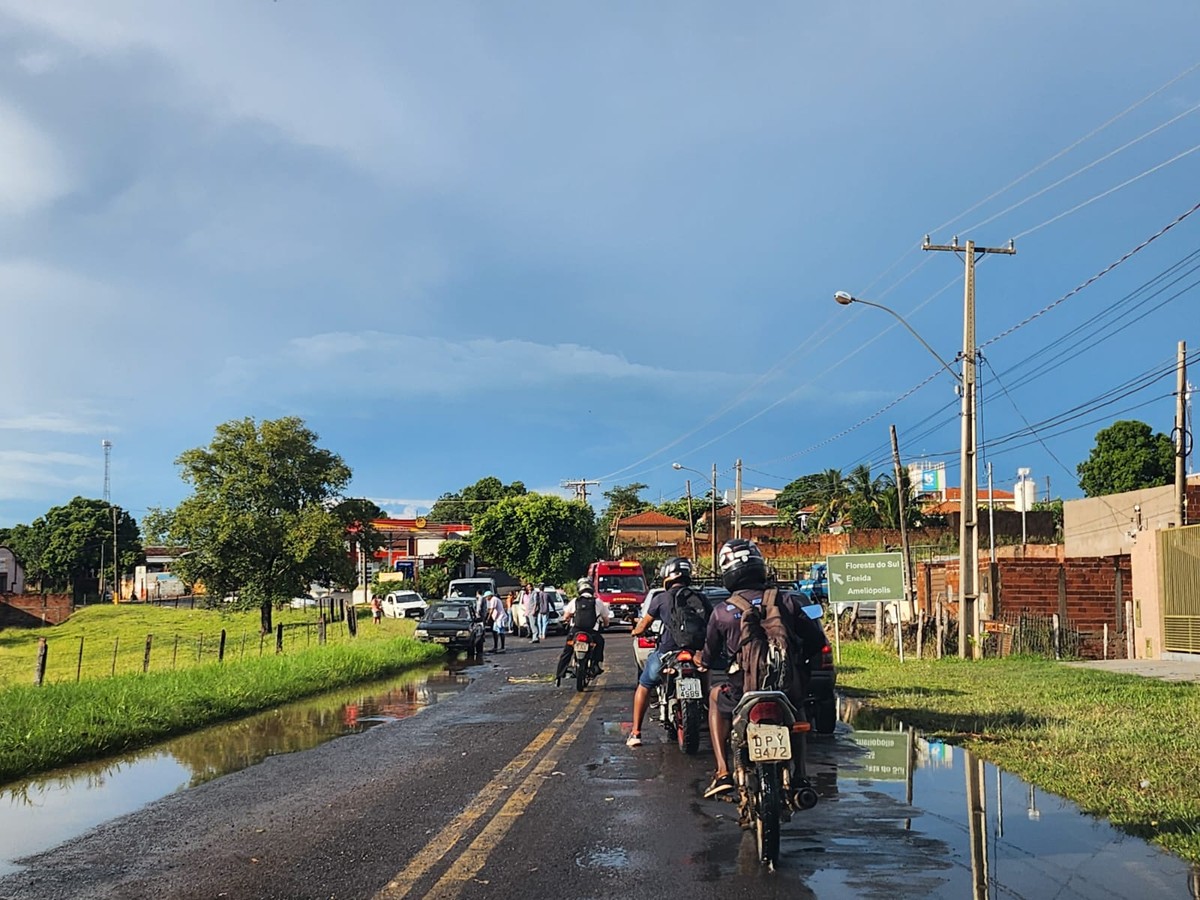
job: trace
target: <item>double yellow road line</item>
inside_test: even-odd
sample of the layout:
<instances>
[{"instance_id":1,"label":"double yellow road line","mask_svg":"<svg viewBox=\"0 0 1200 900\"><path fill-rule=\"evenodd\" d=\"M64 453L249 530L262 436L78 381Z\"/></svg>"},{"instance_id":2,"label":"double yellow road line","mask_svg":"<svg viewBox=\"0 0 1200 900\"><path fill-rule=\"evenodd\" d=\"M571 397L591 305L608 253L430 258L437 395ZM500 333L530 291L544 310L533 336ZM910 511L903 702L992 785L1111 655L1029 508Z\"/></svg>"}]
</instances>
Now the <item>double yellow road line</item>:
<instances>
[{"instance_id":1,"label":"double yellow road line","mask_svg":"<svg viewBox=\"0 0 1200 900\"><path fill-rule=\"evenodd\" d=\"M399 900L413 895L414 889L440 861L449 863L444 874L420 896L445 900L459 896L464 885L475 878L516 821L531 803L565 752L575 741L599 701L599 693L577 694L554 719L476 795L467 808L443 828L376 896L379 900ZM450 859L479 821L489 812L490 818L470 843L454 859ZM503 803L496 812L490 813L503 798Z\"/></svg>"}]
</instances>

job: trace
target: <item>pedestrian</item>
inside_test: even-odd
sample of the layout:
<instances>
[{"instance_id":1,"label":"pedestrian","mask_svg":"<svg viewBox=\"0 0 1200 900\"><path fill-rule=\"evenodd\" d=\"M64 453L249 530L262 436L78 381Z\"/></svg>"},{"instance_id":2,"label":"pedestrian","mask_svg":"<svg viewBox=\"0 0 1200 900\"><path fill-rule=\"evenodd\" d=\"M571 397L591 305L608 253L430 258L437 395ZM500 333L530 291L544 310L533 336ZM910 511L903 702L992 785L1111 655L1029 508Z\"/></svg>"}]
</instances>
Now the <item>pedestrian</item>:
<instances>
[{"instance_id":1,"label":"pedestrian","mask_svg":"<svg viewBox=\"0 0 1200 900\"><path fill-rule=\"evenodd\" d=\"M378 625L381 621L382 617L382 600L377 596L373 596L371 601L372 619L374 623Z\"/></svg>"},{"instance_id":2,"label":"pedestrian","mask_svg":"<svg viewBox=\"0 0 1200 900\"><path fill-rule=\"evenodd\" d=\"M509 623L509 616L503 600L491 591L487 591L484 595L484 599L487 605L487 610L492 632L492 652L505 652L505 636L507 632Z\"/></svg>"},{"instance_id":3,"label":"pedestrian","mask_svg":"<svg viewBox=\"0 0 1200 900\"><path fill-rule=\"evenodd\" d=\"M548 590L543 582L534 593L533 604L534 613L533 618L533 634L532 641L536 643L545 640L549 617L553 602L553 594Z\"/></svg>"},{"instance_id":4,"label":"pedestrian","mask_svg":"<svg viewBox=\"0 0 1200 900\"><path fill-rule=\"evenodd\" d=\"M534 624L534 598L535 594L534 587L531 583L526 583L520 595L521 617L521 621L528 636L531 640L535 637Z\"/></svg>"}]
</instances>

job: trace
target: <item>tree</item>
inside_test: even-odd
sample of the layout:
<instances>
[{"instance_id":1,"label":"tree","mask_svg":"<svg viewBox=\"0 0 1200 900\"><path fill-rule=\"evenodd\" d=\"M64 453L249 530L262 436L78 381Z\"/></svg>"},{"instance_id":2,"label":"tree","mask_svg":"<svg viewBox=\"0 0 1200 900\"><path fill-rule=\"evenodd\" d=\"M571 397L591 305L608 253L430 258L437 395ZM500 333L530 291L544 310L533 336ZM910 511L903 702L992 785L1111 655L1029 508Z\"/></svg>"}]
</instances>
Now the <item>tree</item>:
<instances>
[{"instance_id":1,"label":"tree","mask_svg":"<svg viewBox=\"0 0 1200 900\"><path fill-rule=\"evenodd\" d=\"M441 523L473 523L476 517L496 502L509 497L520 496L527 494L526 486L518 480L506 486L495 476L487 476L457 492L443 494L434 504L426 518L430 521Z\"/></svg>"},{"instance_id":2,"label":"tree","mask_svg":"<svg viewBox=\"0 0 1200 900\"><path fill-rule=\"evenodd\" d=\"M318 437L296 416L256 423L251 417L218 425L211 445L186 451L176 459L182 477L195 491L174 510L171 539L190 550L175 564L182 579L191 582L202 581L212 597L238 593L243 605L260 607L263 632L271 630L271 605L306 591L312 581L350 583L354 578L354 567L345 545L347 517L361 509L332 506L352 474L339 456L316 445Z\"/></svg>"},{"instance_id":3,"label":"tree","mask_svg":"<svg viewBox=\"0 0 1200 900\"><path fill-rule=\"evenodd\" d=\"M617 485L602 494L608 503L600 517L597 529L598 549L607 554L608 540L614 529L614 523L617 519L630 516L652 508L652 504L640 498L640 492L649 486L643 483L636 482L626 485Z\"/></svg>"},{"instance_id":4,"label":"tree","mask_svg":"<svg viewBox=\"0 0 1200 900\"><path fill-rule=\"evenodd\" d=\"M1174 479L1175 451L1169 437L1161 433L1153 433L1149 425L1137 420L1123 420L1097 432L1095 444L1087 460L1077 465L1079 483L1086 496L1092 497L1170 484Z\"/></svg>"},{"instance_id":5,"label":"tree","mask_svg":"<svg viewBox=\"0 0 1200 900\"><path fill-rule=\"evenodd\" d=\"M884 524L883 505L887 489L895 487L891 477L886 475L872 476L868 465L859 465L854 468L844 482L848 494L846 505L851 523L857 528L879 528Z\"/></svg>"},{"instance_id":6,"label":"tree","mask_svg":"<svg viewBox=\"0 0 1200 900\"><path fill-rule=\"evenodd\" d=\"M456 577L461 577L472 554L472 546L468 541L458 540L445 540L438 544L438 555L446 560L446 565L448 570L456 573Z\"/></svg>"},{"instance_id":7,"label":"tree","mask_svg":"<svg viewBox=\"0 0 1200 900\"><path fill-rule=\"evenodd\" d=\"M840 469L831 469L802 476L785 486L777 500L780 510L785 513L795 526L800 516L800 510L813 507L813 512L808 517L808 530L823 530L833 523L846 517L851 496L847 480Z\"/></svg>"},{"instance_id":8,"label":"tree","mask_svg":"<svg viewBox=\"0 0 1200 900\"><path fill-rule=\"evenodd\" d=\"M526 581L558 583L584 572L594 550L596 535L595 517L590 506L580 501L569 501L549 495L528 494L502 500L479 515L473 527L471 541L477 555Z\"/></svg>"},{"instance_id":9,"label":"tree","mask_svg":"<svg viewBox=\"0 0 1200 900\"><path fill-rule=\"evenodd\" d=\"M43 591L70 591L76 598L83 593L87 584L104 569L106 573L126 571L140 559L142 550L136 521L120 507L115 507L116 516L118 565L112 566L114 508L103 500L75 497L66 505L53 507L30 525L17 525L10 531L9 544L24 566L27 580L38 584ZM105 574L110 583L114 583L112 574Z\"/></svg>"}]
</instances>

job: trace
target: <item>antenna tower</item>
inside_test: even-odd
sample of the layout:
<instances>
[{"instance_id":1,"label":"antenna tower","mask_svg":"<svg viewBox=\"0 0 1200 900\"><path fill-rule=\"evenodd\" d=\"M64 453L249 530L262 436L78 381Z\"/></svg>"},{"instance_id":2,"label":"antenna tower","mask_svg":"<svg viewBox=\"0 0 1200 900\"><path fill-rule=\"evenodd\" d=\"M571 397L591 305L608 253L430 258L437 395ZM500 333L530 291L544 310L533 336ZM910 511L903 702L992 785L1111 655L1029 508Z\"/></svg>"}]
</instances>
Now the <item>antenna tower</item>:
<instances>
[{"instance_id":1,"label":"antenna tower","mask_svg":"<svg viewBox=\"0 0 1200 900\"><path fill-rule=\"evenodd\" d=\"M111 504L110 475L110 464L112 443L108 438L101 441L104 454L104 469L103 498L106 504Z\"/></svg>"}]
</instances>

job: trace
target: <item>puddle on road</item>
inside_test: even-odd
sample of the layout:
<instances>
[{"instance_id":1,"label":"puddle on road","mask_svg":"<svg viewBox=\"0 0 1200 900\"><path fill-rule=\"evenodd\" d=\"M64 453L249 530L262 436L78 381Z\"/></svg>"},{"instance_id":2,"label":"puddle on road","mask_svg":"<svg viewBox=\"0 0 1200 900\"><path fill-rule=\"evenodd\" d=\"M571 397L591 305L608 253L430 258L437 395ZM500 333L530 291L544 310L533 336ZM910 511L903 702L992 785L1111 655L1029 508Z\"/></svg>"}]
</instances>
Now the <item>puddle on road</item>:
<instances>
[{"instance_id":1,"label":"puddle on road","mask_svg":"<svg viewBox=\"0 0 1200 900\"><path fill-rule=\"evenodd\" d=\"M177 738L118 757L73 766L0 787L0 833L6 837L0 849L0 877L20 869L12 861L58 845L102 823L135 810L166 795L256 764L269 756L308 749L340 736L362 732L378 724L397 721L464 689L469 680L466 663L419 668L397 678L338 690Z\"/></svg>"},{"instance_id":2,"label":"puddle on road","mask_svg":"<svg viewBox=\"0 0 1200 900\"><path fill-rule=\"evenodd\" d=\"M1064 900L1141 897L1200 898L1200 871L1182 860L1081 811L1074 804L1037 788L958 747L926 739L919 733L868 713L860 715L847 703L836 737L810 740L810 773L822 800L812 812L798 814L782 828L778 896L813 897L967 898L1054 897ZM750 835L731 843L728 829L721 829L708 854L708 879L762 878Z\"/></svg>"}]
</instances>

